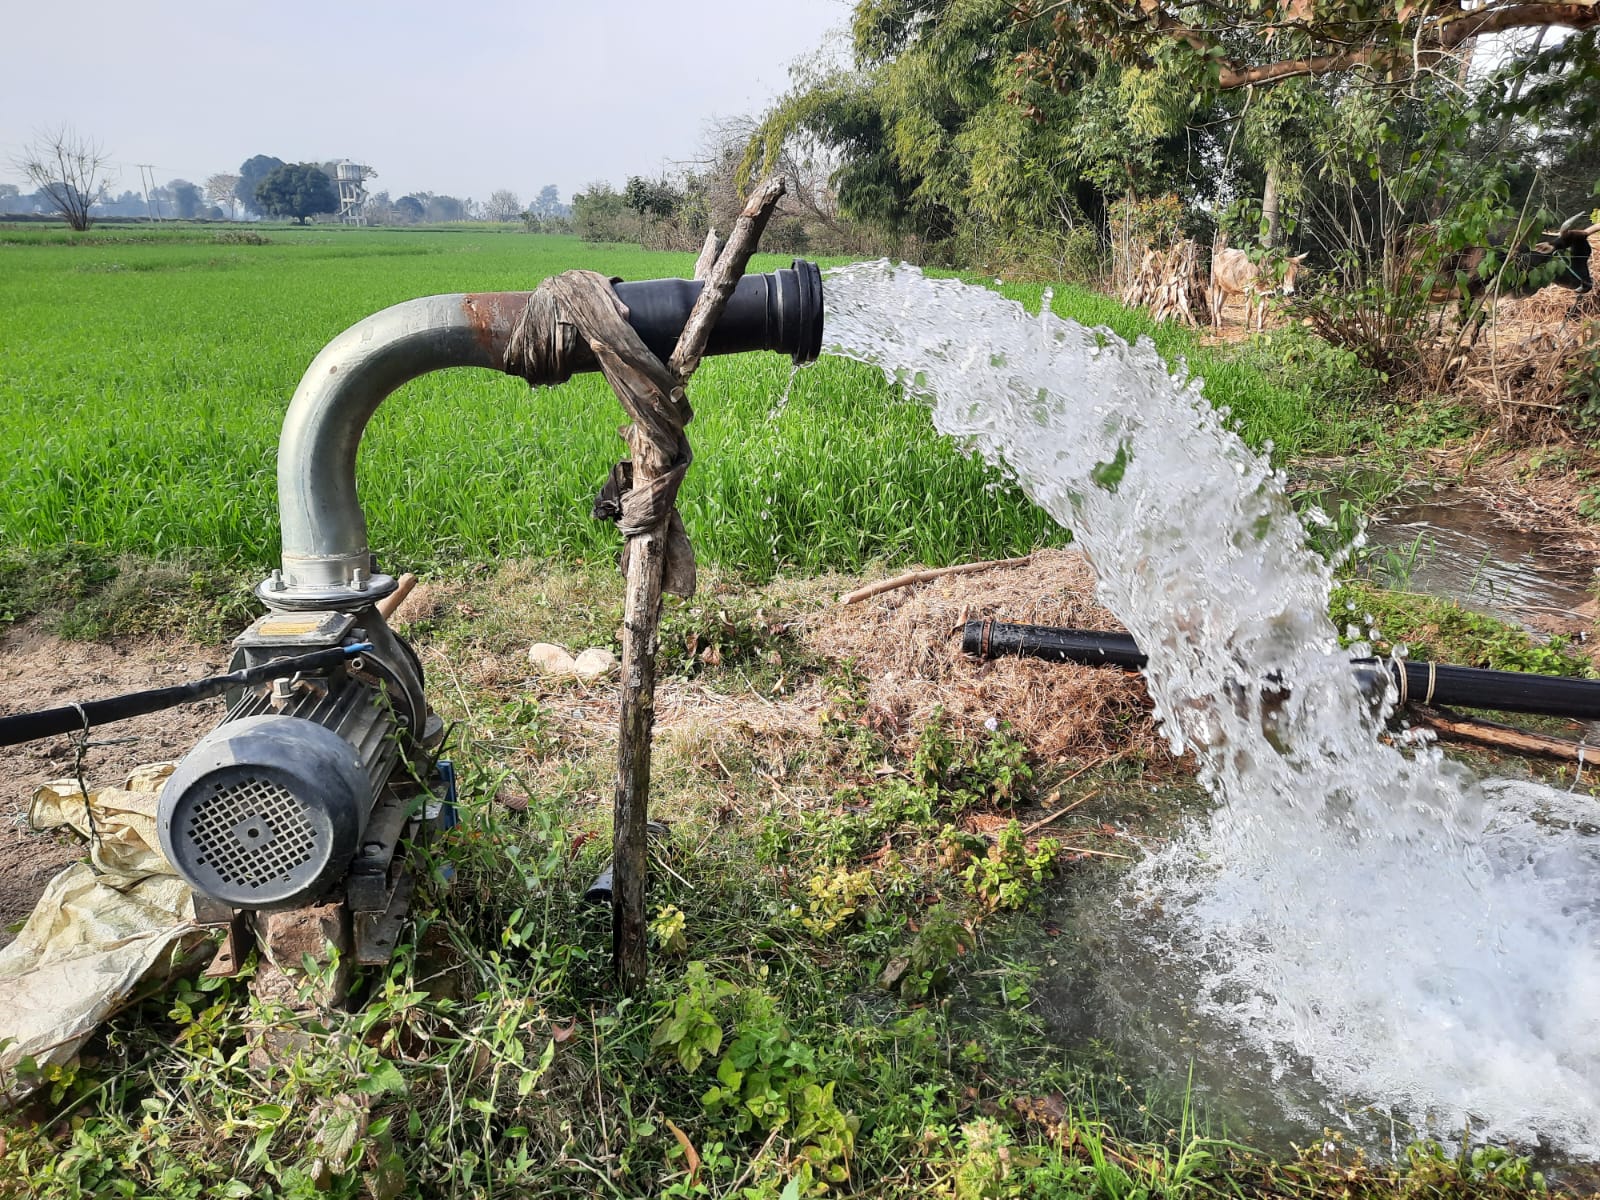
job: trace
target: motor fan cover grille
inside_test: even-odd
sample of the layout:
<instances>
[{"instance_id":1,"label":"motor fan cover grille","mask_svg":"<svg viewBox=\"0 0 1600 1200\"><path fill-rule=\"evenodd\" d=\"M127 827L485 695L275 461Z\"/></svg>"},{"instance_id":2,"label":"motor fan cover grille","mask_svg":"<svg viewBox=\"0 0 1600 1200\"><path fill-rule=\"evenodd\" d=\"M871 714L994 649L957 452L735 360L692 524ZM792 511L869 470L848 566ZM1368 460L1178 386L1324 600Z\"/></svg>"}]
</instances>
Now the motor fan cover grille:
<instances>
[{"instance_id":1,"label":"motor fan cover grille","mask_svg":"<svg viewBox=\"0 0 1600 1200\"><path fill-rule=\"evenodd\" d=\"M203 895L242 910L274 911L318 902L333 887L353 855L373 801L372 781L358 751L339 734L312 720L289 715L263 714L226 721L203 737L168 778L158 803L158 829L162 850L178 874Z\"/></svg>"},{"instance_id":2,"label":"motor fan cover grille","mask_svg":"<svg viewBox=\"0 0 1600 1200\"><path fill-rule=\"evenodd\" d=\"M304 868L317 854L317 832L307 817L305 806L289 789L264 778L249 776L232 781L216 783L210 796L194 807L184 829L196 866L210 869L217 879L231 887L256 892L299 882Z\"/></svg>"}]
</instances>

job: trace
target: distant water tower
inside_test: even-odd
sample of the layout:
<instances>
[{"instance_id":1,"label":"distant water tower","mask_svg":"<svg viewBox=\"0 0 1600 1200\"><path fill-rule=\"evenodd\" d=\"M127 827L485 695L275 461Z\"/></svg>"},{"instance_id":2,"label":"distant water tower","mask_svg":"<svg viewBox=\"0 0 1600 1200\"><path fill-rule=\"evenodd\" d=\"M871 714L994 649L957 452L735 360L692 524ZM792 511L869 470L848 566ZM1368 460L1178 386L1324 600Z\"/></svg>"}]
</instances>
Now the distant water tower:
<instances>
[{"instance_id":1,"label":"distant water tower","mask_svg":"<svg viewBox=\"0 0 1600 1200\"><path fill-rule=\"evenodd\" d=\"M335 164L335 181L340 205L337 216L338 221L345 224L364 225L366 221L363 209L367 196L364 184L365 180L377 174L369 168L346 159Z\"/></svg>"}]
</instances>

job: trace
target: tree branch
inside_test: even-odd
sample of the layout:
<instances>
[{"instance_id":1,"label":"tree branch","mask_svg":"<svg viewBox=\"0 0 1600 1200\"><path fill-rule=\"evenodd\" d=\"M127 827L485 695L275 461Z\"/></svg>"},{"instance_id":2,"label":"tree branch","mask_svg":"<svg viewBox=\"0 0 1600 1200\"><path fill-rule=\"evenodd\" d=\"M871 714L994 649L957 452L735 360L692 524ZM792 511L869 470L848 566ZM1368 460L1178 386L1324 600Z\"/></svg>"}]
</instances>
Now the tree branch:
<instances>
[{"instance_id":1,"label":"tree branch","mask_svg":"<svg viewBox=\"0 0 1600 1200\"><path fill-rule=\"evenodd\" d=\"M761 235L786 187L781 174L767 179L751 193L690 314L667 366L681 381L686 382L698 367L710 336L757 247Z\"/></svg>"},{"instance_id":2,"label":"tree branch","mask_svg":"<svg viewBox=\"0 0 1600 1200\"><path fill-rule=\"evenodd\" d=\"M1600 27L1600 0L1492 0L1483 7L1467 10L1454 1L1428 8L1397 0L1388 20L1309 20L1297 12L1256 14L1233 3L1204 3L1200 6L1217 14L1221 24L1214 28L1184 20L1158 0L1136 0L1132 11L1120 4L1099 6L1094 15L1071 20L1063 12L1054 16L1058 47L1067 31L1104 37L1110 28L1123 56L1142 54L1152 38L1181 41L1218 67L1217 87L1225 91L1302 77L1327 75L1362 67L1381 67L1435 60L1481 35L1520 29L1568 28L1579 31ZM1293 31L1321 52L1257 63L1234 57L1217 58L1221 35L1244 30L1260 35L1263 31ZM1321 10L1331 16L1349 13L1344 7Z\"/></svg>"}]
</instances>

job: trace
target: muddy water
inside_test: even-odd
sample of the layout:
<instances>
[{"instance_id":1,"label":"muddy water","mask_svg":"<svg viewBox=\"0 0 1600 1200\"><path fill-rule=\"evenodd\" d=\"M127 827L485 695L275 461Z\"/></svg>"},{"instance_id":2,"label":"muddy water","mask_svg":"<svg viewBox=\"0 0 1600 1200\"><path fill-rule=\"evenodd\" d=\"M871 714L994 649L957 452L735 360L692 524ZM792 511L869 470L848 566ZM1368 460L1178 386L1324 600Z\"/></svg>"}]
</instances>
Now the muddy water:
<instances>
[{"instance_id":1,"label":"muddy water","mask_svg":"<svg viewBox=\"0 0 1600 1200\"><path fill-rule=\"evenodd\" d=\"M1468 607L1543 632L1566 632L1568 627L1587 627L1592 618L1593 567L1556 538L1509 528L1499 513L1475 497L1446 492L1400 504L1369 524L1367 531L1368 570L1381 582L1393 587L1454 599Z\"/></svg>"}]
</instances>

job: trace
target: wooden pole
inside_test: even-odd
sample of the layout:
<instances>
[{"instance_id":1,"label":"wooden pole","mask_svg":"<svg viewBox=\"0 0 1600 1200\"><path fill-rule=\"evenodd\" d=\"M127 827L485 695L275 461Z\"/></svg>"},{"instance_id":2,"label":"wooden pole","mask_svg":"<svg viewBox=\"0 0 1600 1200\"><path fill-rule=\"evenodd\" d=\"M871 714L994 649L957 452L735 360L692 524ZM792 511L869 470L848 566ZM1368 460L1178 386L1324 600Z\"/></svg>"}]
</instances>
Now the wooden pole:
<instances>
[{"instance_id":1,"label":"wooden pole","mask_svg":"<svg viewBox=\"0 0 1600 1200\"><path fill-rule=\"evenodd\" d=\"M645 906L648 804L659 622L668 533L665 523L631 540L625 597L617 783L614 804L613 892L613 958L618 980L625 993L636 994L645 983L648 963ZM748 262L785 186L779 176L757 187L736 222L724 250L714 258L703 251L695 274L706 281L667 365L680 385L673 396L688 418L687 402L681 391L698 366L708 340ZM644 438L633 439L633 487L640 487L671 469L670 458Z\"/></svg>"},{"instance_id":2,"label":"wooden pole","mask_svg":"<svg viewBox=\"0 0 1600 1200\"><path fill-rule=\"evenodd\" d=\"M1591 748L1570 740L1513 728L1502 724L1461 717L1453 713L1416 706L1414 710L1417 719L1443 736L1514 753L1578 762L1600 761L1600 747Z\"/></svg>"}]
</instances>

